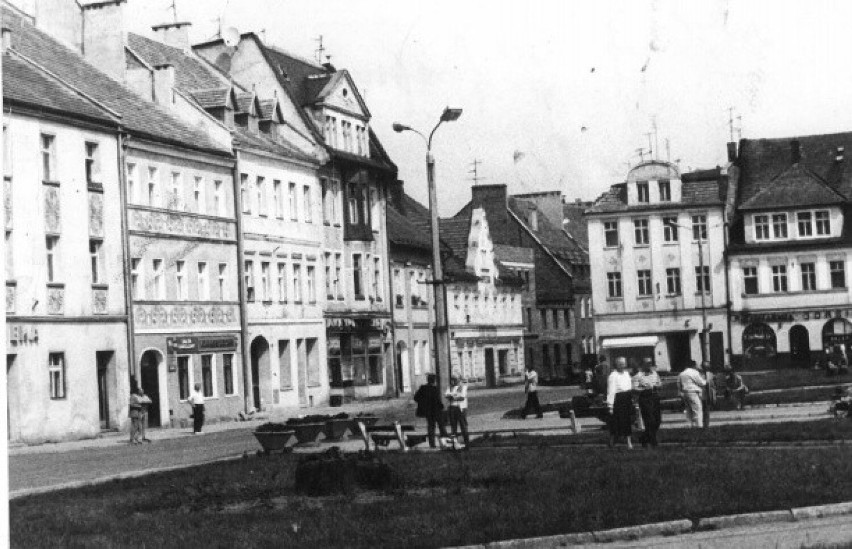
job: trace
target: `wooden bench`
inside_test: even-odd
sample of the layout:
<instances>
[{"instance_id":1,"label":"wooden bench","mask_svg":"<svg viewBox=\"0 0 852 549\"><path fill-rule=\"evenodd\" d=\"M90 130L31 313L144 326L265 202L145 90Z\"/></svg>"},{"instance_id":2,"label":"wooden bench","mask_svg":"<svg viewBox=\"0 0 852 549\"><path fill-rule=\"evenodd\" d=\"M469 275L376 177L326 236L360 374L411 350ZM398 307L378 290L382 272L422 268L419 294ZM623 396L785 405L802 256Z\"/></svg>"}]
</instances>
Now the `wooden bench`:
<instances>
[{"instance_id":1,"label":"wooden bench","mask_svg":"<svg viewBox=\"0 0 852 549\"><path fill-rule=\"evenodd\" d=\"M388 425L378 425L366 426L361 422L357 422L367 450L370 450L371 439L375 450L380 446L387 448L392 442L396 441L399 445L402 451L408 451L408 449L424 442L428 439L426 434L414 434L414 425L402 425L398 422Z\"/></svg>"}]
</instances>

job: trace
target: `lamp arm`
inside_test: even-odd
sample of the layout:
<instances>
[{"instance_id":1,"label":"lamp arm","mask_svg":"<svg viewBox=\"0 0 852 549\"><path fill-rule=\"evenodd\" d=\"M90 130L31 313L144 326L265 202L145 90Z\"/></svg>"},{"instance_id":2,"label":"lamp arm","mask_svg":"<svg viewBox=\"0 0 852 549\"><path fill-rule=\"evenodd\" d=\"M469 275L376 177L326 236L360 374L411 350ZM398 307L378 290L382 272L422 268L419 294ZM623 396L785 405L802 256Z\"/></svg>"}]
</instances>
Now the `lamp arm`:
<instances>
[{"instance_id":1,"label":"lamp arm","mask_svg":"<svg viewBox=\"0 0 852 549\"><path fill-rule=\"evenodd\" d=\"M429 136L427 143L427 149L430 153L431 151L431 142L434 135L436 131L441 125L443 122L443 120L439 120L439 121L432 130Z\"/></svg>"}]
</instances>

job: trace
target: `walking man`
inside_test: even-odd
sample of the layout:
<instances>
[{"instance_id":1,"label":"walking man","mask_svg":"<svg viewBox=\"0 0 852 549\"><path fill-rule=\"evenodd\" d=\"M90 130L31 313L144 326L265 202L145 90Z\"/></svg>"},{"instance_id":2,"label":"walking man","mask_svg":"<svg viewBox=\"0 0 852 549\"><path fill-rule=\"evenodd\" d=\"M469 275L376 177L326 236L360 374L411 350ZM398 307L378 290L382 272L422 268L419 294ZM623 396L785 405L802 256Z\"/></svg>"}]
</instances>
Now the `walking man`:
<instances>
[{"instance_id":1,"label":"walking man","mask_svg":"<svg viewBox=\"0 0 852 549\"><path fill-rule=\"evenodd\" d=\"M443 440L446 436L446 432L442 416L444 407L436 383L436 376L433 374L428 374L426 384L420 386L414 396L414 400L417 404L416 416L425 418L427 422L427 432L430 447L435 448L435 429L437 424L439 432L439 444L443 449Z\"/></svg>"},{"instance_id":2,"label":"walking man","mask_svg":"<svg viewBox=\"0 0 852 549\"><path fill-rule=\"evenodd\" d=\"M657 447L657 435L661 422L660 402L658 390L661 385L661 380L654 367L652 360L647 357L643 359L642 369L633 379L633 388L638 396L638 403L645 429L644 433L639 437L643 447L649 444L653 447Z\"/></svg>"},{"instance_id":3,"label":"walking man","mask_svg":"<svg viewBox=\"0 0 852 549\"><path fill-rule=\"evenodd\" d=\"M678 388L682 399L685 405L688 418L691 426L700 428L703 426L702 393L706 384L705 380L697 370L695 361L691 361L690 365L679 374L678 379Z\"/></svg>"},{"instance_id":4,"label":"walking man","mask_svg":"<svg viewBox=\"0 0 852 549\"><path fill-rule=\"evenodd\" d=\"M193 434L200 434L204 423L204 397L201 391L201 384L195 384L193 392L188 400L189 404L192 404L193 416Z\"/></svg>"},{"instance_id":5,"label":"walking man","mask_svg":"<svg viewBox=\"0 0 852 549\"><path fill-rule=\"evenodd\" d=\"M149 443L152 441L147 438L148 414L149 407L152 403L152 400L146 395L140 386L137 391L140 408L138 436L138 440Z\"/></svg>"},{"instance_id":6,"label":"walking man","mask_svg":"<svg viewBox=\"0 0 852 549\"><path fill-rule=\"evenodd\" d=\"M140 418L142 411L139 395L140 389L135 389L131 391L129 399L129 417L131 421L130 430L130 445L141 444L139 440L140 430Z\"/></svg>"},{"instance_id":7,"label":"walking man","mask_svg":"<svg viewBox=\"0 0 852 549\"><path fill-rule=\"evenodd\" d=\"M450 380L450 386L446 392L446 397L449 403L448 412L454 447L457 434L457 427L461 429L466 450L469 443L468 427L466 415L467 405L467 385L456 376L452 376Z\"/></svg>"},{"instance_id":8,"label":"walking man","mask_svg":"<svg viewBox=\"0 0 852 549\"><path fill-rule=\"evenodd\" d=\"M530 412L530 407L535 412L538 419L543 418L543 415L537 393L538 381L538 375L534 366L528 364L526 368L525 377L525 383L526 401L523 412L523 420Z\"/></svg>"}]
</instances>

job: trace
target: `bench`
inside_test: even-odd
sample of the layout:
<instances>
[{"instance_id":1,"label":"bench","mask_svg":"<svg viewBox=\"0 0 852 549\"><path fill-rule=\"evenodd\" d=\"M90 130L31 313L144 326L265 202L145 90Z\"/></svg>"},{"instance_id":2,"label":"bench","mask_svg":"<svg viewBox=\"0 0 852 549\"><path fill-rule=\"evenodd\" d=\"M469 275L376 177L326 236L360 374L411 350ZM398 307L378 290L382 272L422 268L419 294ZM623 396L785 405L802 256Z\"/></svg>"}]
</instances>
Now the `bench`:
<instances>
[{"instance_id":1,"label":"bench","mask_svg":"<svg viewBox=\"0 0 852 549\"><path fill-rule=\"evenodd\" d=\"M423 434L414 434L414 425L402 425L398 422L388 425L379 425L365 426L362 422L358 422L359 429L368 451L370 450L370 439L373 443L375 449L381 446L387 448L391 442L395 441L399 444L402 451L408 451L408 449L426 441L427 436Z\"/></svg>"}]
</instances>

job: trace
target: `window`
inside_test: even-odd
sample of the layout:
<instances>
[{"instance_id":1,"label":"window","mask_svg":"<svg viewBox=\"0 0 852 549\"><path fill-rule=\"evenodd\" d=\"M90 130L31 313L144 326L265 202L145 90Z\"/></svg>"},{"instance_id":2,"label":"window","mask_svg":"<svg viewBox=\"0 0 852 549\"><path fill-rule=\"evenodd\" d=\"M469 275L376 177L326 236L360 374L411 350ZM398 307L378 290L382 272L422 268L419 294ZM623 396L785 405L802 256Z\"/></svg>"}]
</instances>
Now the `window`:
<instances>
[{"instance_id":1,"label":"window","mask_svg":"<svg viewBox=\"0 0 852 549\"><path fill-rule=\"evenodd\" d=\"M131 204L135 203L137 188L137 166L133 163L128 163L126 173L127 197L127 202Z\"/></svg>"},{"instance_id":2,"label":"window","mask_svg":"<svg viewBox=\"0 0 852 549\"><path fill-rule=\"evenodd\" d=\"M223 372L224 392L226 396L235 394L234 376L233 367L233 354L228 353L222 355L223 365Z\"/></svg>"},{"instance_id":3,"label":"window","mask_svg":"<svg viewBox=\"0 0 852 549\"><path fill-rule=\"evenodd\" d=\"M103 251L102 247L103 243L101 240L90 239L89 244L89 248L92 279L92 283L96 284L105 283L106 278L103 272Z\"/></svg>"},{"instance_id":4,"label":"window","mask_svg":"<svg viewBox=\"0 0 852 549\"><path fill-rule=\"evenodd\" d=\"M216 215L223 216L225 215L224 188L223 182L220 180L216 180L214 183L214 212Z\"/></svg>"},{"instance_id":5,"label":"window","mask_svg":"<svg viewBox=\"0 0 852 549\"><path fill-rule=\"evenodd\" d=\"M778 239L782 239L787 238L788 233L787 228L787 214L773 214L772 217L773 232L774 238Z\"/></svg>"},{"instance_id":6,"label":"window","mask_svg":"<svg viewBox=\"0 0 852 549\"><path fill-rule=\"evenodd\" d=\"M266 201L265 180L262 176L257 176L256 181L256 194L257 212L259 216L267 216L268 214Z\"/></svg>"},{"instance_id":7,"label":"window","mask_svg":"<svg viewBox=\"0 0 852 549\"><path fill-rule=\"evenodd\" d=\"M58 256L59 250L59 236L47 236L46 241L47 277L48 283L57 281L59 262Z\"/></svg>"},{"instance_id":8,"label":"window","mask_svg":"<svg viewBox=\"0 0 852 549\"><path fill-rule=\"evenodd\" d=\"M279 302L287 302L287 285L286 268L286 264L282 262L277 263L277 281Z\"/></svg>"},{"instance_id":9,"label":"window","mask_svg":"<svg viewBox=\"0 0 852 549\"><path fill-rule=\"evenodd\" d=\"M289 185L289 196L290 216L292 221L298 221L298 208L296 192L296 184L292 182Z\"/></svg>"},{"instance_id":10,"label":"window","mask_svg":"<svg viewBox=\"0 0 852 549\"><path fill-rule=\"evenodd\" d=\"M585 310L585 299L581 299L579 303L579 308L580 316L581 320L586 318Z\"/></svg>"},{"instance_id":11,"label":"window","mask_svg":"<svg viewBox=\"0 0 852 549\"><path fill-rule=\"evenodd\" d=\"M85 163L86 179L87 183L97 182L100 178L100 168L99 145L93 142L85 142L85 150L86 156Z\"/></svg>"},{"instance_id":12,"label":"window","mask_svg":"<svg viewBox=\"0 0 852 549\"><path fill-rule=\"evenodd\" d=\"M293 292L294 300L297 304L302 302L302 274L301 265L294 263L293 266Z\"/></svg>"},{"instance_id":13,"label":"window","mask_svg":"<svg viewBox=\"0 0 852 549\"><path fill-rule=\"evenodd\" d=\"M331 253L327 252L324 255L324 265L325 287L326 296L330 298L332 297L332 257Z\"/></svg>"},{"instance_id":14,"label":"window","mask_svg":"<svg viewBox=\"0 0 852 549\"><path fill-rule=\"evenodd\" d=\"M213 361L213 355L205 354L201 356L202 378L202 384L203 396L209 398L214 396L214 390Z\"/></svg>"},{"instance_id":15,"label":"window","mask_svg":"<svg viewBox=\"0 0 852 549\"><path fill-rule=\"evenodd\" d=\"M240 176L240 197L242 208L242 212L245 214L251 214L251 206L249 193L248 188L248 174L242 173Z\"/></svg>"},{"instance_id":16,"label":"window","mask_svg":"<svg viewBox=\"0 0 852 549\"><path fill-rule=\"evenodd\" d=\"M190 393L189 364L189 356L177 356L178 369L179 389L179 400L188 400Z\"/></svg>"},{"instance_id":17,"label":"window","mask_svg":"<svg viewBox=\"0 0 852 549\"><path fill-rule=\"evenodd\" d=\"M353 183L348 186L348 202L349 224L359 224L359 213L357 193L357 188Z\"/></svg>"},{"instance_id":18,"label":"window","mask_svg":"<svg viewBox=\"0 0 852 549\"><path fill-rule=\"evenodd\" d=\"M566 329L570 328L571 324L570 317L570 309L564 309L563 312L564 328Z\"/></svg>"},{"instance_id":19,"label":"window","mask_svg":"<svg viewBox=\"0 0 852 549\"><path fill-rule=\"evenodd\" d=\"M198 301L210 301L210 278L207 272L207 263L203 261L198 261Z\"/></svg>"},{"instance_id":20,"label":"window","mask_svg":"<svg viewBox=\"0 0 852 549\"><path fill-rule=\"evenodd\" d=\"M307 290L307 295L309 303L316 303L317 299L316 300L315 275L315 266L309 264L306 268Z\"/></svg>"},{"instance_id":21,"label":"window","mask_svg":"<svg viewBox=\"0 0 852 549\"><path fill-rule=\"evenodd\" d=\"M41 134L40 138L41 144L41 153L42 161L41 165L42 173L41 172L42 181L56 181L56 169L55 164L56 160L55 141L55 136L46 134Z\"/></svg>"},{"instance_id":22,"label":"window","mask_svg":"<svg viewBox=\"0 0 852 549\"><path fill-rule=\"evenodd\" d=\"M554 329L558 329L559 327L558 309L553 309L552 312L552 326Z\"/></svg>"},{"instance_id":23,"label":"window","mask_svg":"<svg viewBox=\"0 0 852 549\"><path fill-rule=\"evenodd\" d=\"M772 268L773 290L775 292L785 292L788 290L787 283L787 270L786 265L774 265Z\"/></svg>"},{"instance_id":24,"label":"window","mask_svg":"<svg viewBox=\"0 0 852 549\"><path fill-rule=\"evenodd\" d=\"M142 279L141 266L141 258L131 258L131 293L133 299L141 299L143 296L139 293L144 283Z\"/></svg>"},{"instance_id":25,"label":"window","mask_svg":"<svg viewBox=\"0 0 852 549\"><path fill-rule=\"evenodd\" d=\"M652 296L652 291L651 270L637 270L638 288L638 292L639 296Z\"/></svg>"},{"instance_id":26,"label":"window","mask_svg":"<svg viewBox=\"0 0 852 549\"><path fill-rule=\"evenodd\" d=\"M185 277L185 261L176 261L176 300L184 300L188 299Z\"/></svg>"},{"instance_id":27,"label":"window","mask_svg":"<svg viewBox=\"0 0 852 549\"><path fill-rule=\"evenodd\" d=\"M292 370L290 350L290 340L278 340L279 358L279 385L281 390L290 390L292 387Z\"/></svg>"},{"instance_id":28,"label":"window","mask_svg":"<svg viewBox=\"0 0 852 549\"><path fill-rule=\"evenodd\" d=\"M153 282L152 286L154 294L153 299L165 299L165 289L163 267L163 259L153 259L152 264L152 282Z\"/></svg>"},{"instance_id":29,"label":"window","mask_svg":"<svg viewBox=\"0 0 852 549\"><path fill-rule=\"evenodd\" d=\"M648 219L638 219L634 221L634 235L635 245L639 246L644 245L648 245L649 241L648 224Z\"/></svg>"},{"instance_id":30,"label":"window","mask_svg":"<svg viewBox=\"0 0 852 549\"><path fill-rule=\"evenodd\" d=\"M270 266L269 262L261 262L261 295L262 301L271 301L270 290Z\"/></svg>"},{"instance_id":31,"label":"window","mask_svg":"<svg viewBox=\"0 0 852 549\"><path fill-rule=\"evenodd\" d=\"M830 220L829 211L824 210L822 211L816 211L814 215L815 219L816 229L816 235L830 235Z\"/></svg>"},{"instance_id":32,"label":"window","mask_svg":"<svg viewBox=\"0 0 852 549\"><path fill-rule=\"evenodd\" d=\"M751 266L742 268L743 275L744 293L748 295L754 295L759 293L757 267Z\"/></svg>"},{"instance_id":33,"label":"window","mask_svg":"<svg viewBox=\"0 0 852 549\"><path fill-rule=\"evenodd\" d=\"M811 291L816 290L816 279L815 264L811 262L800 264L801 271L802 291Z\"/></svg>"},{"instance_id":34,"label":"window","mask_svg":"<svg viewBox=\"0 0 852 549\"><path fill-rule=\"evenodd\" d=\"M547 316L545 308L540 310L540 315L541 327L543 330L548 328Z\"/></svg>"},{"instance_id":35,"label":"window","mask_svg":"<svg viewBox=\"0 0 852 549\"><path fill-rule=\"evenodd\" d=\"M681 295L681 285L680 268L667 268L666 272L667 294L675 296L677 295Z\"/></svg>"},{"instance_id":36,"label":"window","mask_svg":"<svg viewBox=\"0 0 852 549\"><path fill-rule=\"evenodd\" d=\"M148 167L147 201L147 205L152 207L156 205L157 194L158 190L158 169L155 167Z\"/></svg>"},{"instance_id":37,"label":"window","mask_svg":"<svg viewBox=\"0 0 852 549\"><path fill-rule=\"evenodd\" d=\"M380 258L375 257L373 260L374 273L373 274L373 294L377 300L381 301L382 297L382 284L381 286L382 274L381 262Z\"/></svg>"},{"instance_id":38,"label":"window","mask_svg":"<svg viewBox=\"0 0 852 549\"><path fill-rule=\"evenodd\" d=\"M340 183L337 181L331 181L332 194L329 205L330 207L330 220L334 223L338 225L340 221L339 216L339 211L337 207L338 203L338 199L340 190Z\"/></svg>"},{"instance_id":39,"label":"window","mask_svg":"<svg viewBox=\"0 0 852 549\"><path fill-rule=\"evenodd\" d=\"M707 240L707 220L706 215L693 215L692 219L693 241L697 241L699 240L703 241Z\"/></svg>"},{"instance_id":40,"label":"window","mask_svg":"<svg viewBox=\"0 0 852 549\"><path fill-rule=\"evenodd\" d=\"M362 275L361 254L353 254L353 285L354 293L356 297L363 297L362 279Z\"/></svg>"},{"instance_id":41,"label":"window","mask_svg":"<svg viewBox=\"0 0 852 549\"><path fill-rule=\"evenodd\" d=\"M797 214L798 228L798 232L800 237L807 237L812 236L813 232L812 221L812 216L810 212L800 212Z\"/></svg>"},{"instance_id":42,"label":"window","mask_svg":"<svg viewBox=\"0 0 852 549\"><path fill-rule=\"evenodd\" d=\"M671 197L670 180L660 180L658 182L659 194L661 202L667 202L671 201Z\"/></svg>"},{"instance_id":43,"label":"window","mask_svg":"<svg viewBox=\"0 0 852 549\"><path fill-rule=\"evenodd\" d=\"M329 210L330 192L328 180L324 178L320 178L321 192L322 210L322 214L323 222L327 224L330 222Z\"/></svg>"},{"instance_id":44,"label":"window","mask_svg":"<svg viewBox=\"0 0 852 549\"><path fill-rule=\"evenodd\" d=\"M754 218L755 240L765 240L770 238L769 225L769 215L755 215Z\"/></svg>"},{"instance_id":45,"label":"window","mask_svg":"<svg viewBox=\"0 0 852 549\"><path fill-rule=\"evenodd\" d=\"M622 294L621 273L615 272L607 272L608 288L608 297L615 299L622 298Z\"/></svg>"},{"instance_id":46,"label":"window","mask_svg":"<svg viewBox=\"0 0 852 549\"><path fill-rule=\"evenodd\" d=\"M711 291L710 278L710 273L709 266L704 266L703 268L699 266L700 267L695 267L696 283L696 292L700 293L701 292L708 293Z\"/></svg>"},{"instance_id":47,"label":"window","mask_svg":"<svg viewBox=\"0 0 852 549\"><path fill-rule=\"evenodd\" d=\"M310 186L306 185L303 188L304 212L305 222L310 223L312 222L312 211L313 211L311 190Z\"/></svg>"},{"instance_id":48,"label":"window","mask_svg":"<svg viewBox=\"0 0 852 549\"><path fill-rule=\"evenodd\" d=\"M664 241L667 242L678 242L678 235L677 216L671 216L669 217L663 217Z\"/></svg>"},{"instance_id":49,"label":"window","mask_svg":"<svg viewBox=\"0 0 852 549\"><path fill-rule=\"evenodd\" d=\"M206 201L204 179L199 176L195 176L194 181L194 189L193 193L194 211L201 214L206 213Z\"/></svg>"},{"instance_id":50,"label":"window","mask_svg":"<svg viewBox=\"0 0 852 549\"><path fill-rule=\"evenodd\" d=\"M218 266L218 299L223 302L226 298L226 292L227 268L227 264L221 262Z\"/></svg>"},{"instance_id":51,"label":"window","mask_svg":"<svg viewBox=\"0 0 852 549\"><path fill-rule=\"evenodd\" d=\"M273 180L273 189L275 208L275 214L277 218L283 218L284 214L284 205L283 201L284 199L283 194L282 185L280 180Z\"/></svg>"},{"instance_id":52,"label":"window","mask_svg":"<svg viewBox=\"0 0 852 549\"><path fill-rule=\"evenodd\" d=\"M64 353L49 353L48 367L50 387L50 399L64 399L66 395L65 368L65 358Z\"/></svg>"},{"instance_id":53,"label":"window","mask_svg":"<svg viewBox=\"0 0 852 549\"><path fill-rule=\"evenodd\" d=\"M341 275L342 271L342 254L335 254L335 272L334 287L335 293L338 297L338 299L342 300L344 287L342 283L342 279Z\"/></svg>"},{"instance_id":54,"label":"window","mask_svg":"<svg viewBox=\"0 0 852 549\"><path fill-rule=\"evenodd\" d=\"M829 263L831 283L831 288L846 288L845 269L845 265L844 261L830 261Z\"/></svg>"},{"instance_id":55,"label":"window","mask_svg":"<svg viewBox=\"0 0 852 549\"><path fill-rule=\"evenodd\" d=\"M643 203L649 203L649 185L648 181L637 181L637 190L638 202Z\"/></svg>"},{"instance_id":56,"label":"window","mask_svg":"<svg viewBox=\"0 0 852 549\"><path fill-rule=\"evenodd\" d=\"M182 194L182 178L180 172L173 172L171 175L171 195L169 207L173 209L182 209L183 205Z\"/></svg>"},{"instance_id":57,"label":"window","mask_svg":"<svg viewBox=\"0 0 852 549\"><path fill-rule=\"evenodd\" d=\"M246 290L246 300L249 302L253 302L255 298L254 275L254 264L252 260L245 260L244 265L244 283Z\"/></svg>"}]
</instances>

